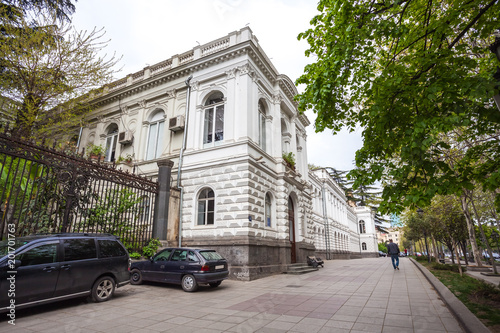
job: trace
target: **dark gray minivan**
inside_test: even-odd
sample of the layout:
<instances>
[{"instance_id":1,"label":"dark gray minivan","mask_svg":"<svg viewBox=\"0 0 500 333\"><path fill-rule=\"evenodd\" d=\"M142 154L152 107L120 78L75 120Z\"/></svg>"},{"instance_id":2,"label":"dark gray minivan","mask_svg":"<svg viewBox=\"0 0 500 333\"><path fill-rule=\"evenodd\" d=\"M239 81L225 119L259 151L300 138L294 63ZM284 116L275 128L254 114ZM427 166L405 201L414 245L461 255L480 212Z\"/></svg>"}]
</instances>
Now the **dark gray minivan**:
<instances>
[{"instance_id":1,"label":"dark gray minivan","mask_svg":"<svg viewBox=\"0 0 500 333\"><path fill-rule=\"evenodd\" d=\"M17 309L72 298L90 296L96 302L103 302L111 298L116 288L129 283L129 277L130 259L127 251L118 238L110 234L87 234L64 233L60 234L52 234L36 235L4 240L0 242L0 312L9 311L13 306Z\"/></svg>"}]
</instances>

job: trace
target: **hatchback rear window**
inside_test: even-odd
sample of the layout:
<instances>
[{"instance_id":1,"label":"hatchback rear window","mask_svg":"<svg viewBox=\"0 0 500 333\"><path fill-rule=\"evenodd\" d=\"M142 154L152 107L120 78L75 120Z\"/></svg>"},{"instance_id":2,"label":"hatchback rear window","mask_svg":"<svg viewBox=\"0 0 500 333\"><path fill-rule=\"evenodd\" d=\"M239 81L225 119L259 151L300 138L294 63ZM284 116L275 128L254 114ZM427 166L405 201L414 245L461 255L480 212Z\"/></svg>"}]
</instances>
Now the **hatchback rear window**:
<instances>
[{"instance_id":1,"label":"hatchback rear window","mask_svg":"<svg viewBox=\"0 0 500 333\"><path fill-rule=\"evenodd\" d=\"M204 259L209 260L217 260L224 259L220 254L214 251L201 251L199 252Z\"/></svg>"}]
</instances>

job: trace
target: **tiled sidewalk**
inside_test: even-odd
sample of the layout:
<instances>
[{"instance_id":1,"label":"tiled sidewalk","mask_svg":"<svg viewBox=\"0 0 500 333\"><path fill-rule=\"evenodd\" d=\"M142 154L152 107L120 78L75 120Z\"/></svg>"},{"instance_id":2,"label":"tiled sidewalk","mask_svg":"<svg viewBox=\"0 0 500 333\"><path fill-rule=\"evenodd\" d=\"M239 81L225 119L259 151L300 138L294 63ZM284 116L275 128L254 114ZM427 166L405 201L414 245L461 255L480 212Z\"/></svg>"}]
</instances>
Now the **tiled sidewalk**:
<instances>
[{"instance_id":1,"label":"tiled sidewalk","mask_svg":"<svg viewBox=\"0 0 500 333\"><path fill-rule=\"evenodd\" d=\"M194 293L184 293L180 287L155 284L136 286L127 286L118 290L114 298L108 302L99 304L87 303L77 300L19 311L14 330L4 318L0 323L0 332L189 332L308 332L463 332L457 322L420 271L407 258L400 258L400 271L394 271L389 258L325 261L325 267L316 272L303 275L278 275L249 282L225 281L217 289L203 288Z\"/></svg>"}]
</instances>

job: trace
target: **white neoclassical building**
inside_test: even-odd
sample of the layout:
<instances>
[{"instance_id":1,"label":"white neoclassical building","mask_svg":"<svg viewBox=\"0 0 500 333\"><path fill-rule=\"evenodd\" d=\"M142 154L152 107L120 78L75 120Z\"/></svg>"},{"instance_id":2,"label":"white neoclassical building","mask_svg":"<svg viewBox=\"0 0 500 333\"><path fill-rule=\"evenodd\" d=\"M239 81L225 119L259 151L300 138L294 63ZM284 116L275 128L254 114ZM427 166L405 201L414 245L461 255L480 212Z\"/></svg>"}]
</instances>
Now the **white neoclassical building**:
<instances>
[{"instance_id":1,"label":"white neoclassical building","mask_svg":"<svg viewBox=\"0 0 500 333\"><path fill-rule=\"evenodd\" d=\"M286 270L290 263L305 262L307 255L321 254L333 258L348 258L375 253L376 243L367 245L367 250L361 250L367 234L360 234L358 213L366 213L348 205L342 190L324 170L308 171L306 128L310 123L306 116L298 112L294 97L297 91L292 81L285 75L279 73L261 48L250 28L246 27L224 37L170 58L110 84L101 94L93 96L95 109L88 119L89 125L82 131L80 147L85 148L92 144L105 146L107 162L132 157L134 166L122 166L140 174L155 177L158 170L157 161L167 158L174 162L172 186L181 189L180 210L180 227L176 238L181 245L215 248L230 260L232 277L246 280ZM295 166L290 168L283 154L294 156ZM374 220L362 216L367 226Z\"/></svg>"}]
</instances>

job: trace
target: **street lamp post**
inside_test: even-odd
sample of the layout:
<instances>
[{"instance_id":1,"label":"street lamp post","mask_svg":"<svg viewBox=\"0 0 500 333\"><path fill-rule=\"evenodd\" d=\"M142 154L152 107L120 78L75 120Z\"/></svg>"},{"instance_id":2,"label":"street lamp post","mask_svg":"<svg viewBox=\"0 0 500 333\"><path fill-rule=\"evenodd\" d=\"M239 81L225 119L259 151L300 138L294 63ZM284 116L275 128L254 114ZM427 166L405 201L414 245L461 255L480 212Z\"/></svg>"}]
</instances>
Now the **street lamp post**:
<instances>
[{"instance_id":1,"label":"street lamp post","mask_svg":"<svg viewBox=\"0 0 500 333\"><path fill-rule=\"evenodd\" d=\"M430 263L430 254L428 248L427 236L426 231L426 227L424 227L423 230L424 234L424 238L426 250L427 260L428 258L428 263ZM420 207L419 209L418 207L417 212L420 218L423 218L423 214L424 212Z\"/></svg>"}]
</instances>

